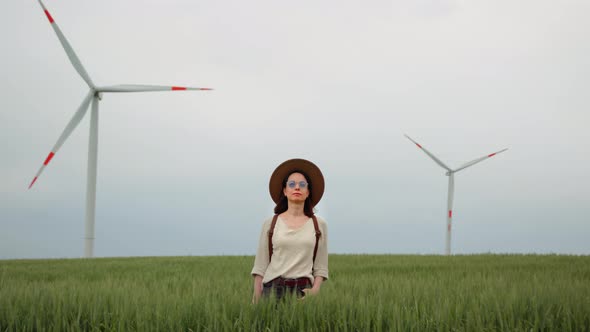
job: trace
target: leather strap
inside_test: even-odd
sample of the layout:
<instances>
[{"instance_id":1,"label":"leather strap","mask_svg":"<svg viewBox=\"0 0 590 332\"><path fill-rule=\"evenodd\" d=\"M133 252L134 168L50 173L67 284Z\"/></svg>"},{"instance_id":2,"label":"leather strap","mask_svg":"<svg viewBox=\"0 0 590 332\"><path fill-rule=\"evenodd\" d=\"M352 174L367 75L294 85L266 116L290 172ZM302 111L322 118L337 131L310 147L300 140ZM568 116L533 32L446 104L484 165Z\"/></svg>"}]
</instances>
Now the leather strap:
<instances>
[{"instance_id":1,"label":"leather strap","mask_svg":"<svg viewBox=\"0 0 590 332\"><path fill-rule=\"evenodd\" d=\"M271 259L273 252L272 238L274 233L274 229L278 218L278 214L275 214L275 215L272 220L272 221L268 234L268 241L269 257L269 261L270 263Z\"/></svg>"},{"instance_id":2,"label":"leather strap","mask_svg":"<svg viewBox=\"0 0 590 332\"><path fill-rule=\"evenodd\" d=\"M319 229L319 227L317 219L315 215L312 215L312 219L314 224L315 234L316 239L313 256L313 264L315 264L315 260L318 248L318 245L319 239L321 236L321 232Z\"/></svg>"}]
</instances>

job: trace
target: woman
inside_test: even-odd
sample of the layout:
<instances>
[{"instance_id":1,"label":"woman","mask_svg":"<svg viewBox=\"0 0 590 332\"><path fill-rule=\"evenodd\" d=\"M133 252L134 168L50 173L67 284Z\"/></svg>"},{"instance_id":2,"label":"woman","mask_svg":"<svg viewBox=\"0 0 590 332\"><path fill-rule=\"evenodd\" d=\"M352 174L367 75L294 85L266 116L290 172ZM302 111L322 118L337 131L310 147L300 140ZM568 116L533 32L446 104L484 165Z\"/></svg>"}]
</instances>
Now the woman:
<instances>
[{"instance_id":1,"label":"woman","mask_svg":"<svg viewBox=\"0 0 590 332\"><path fill-rule=\"evenodd\" d=\"M271 176L269 186L271 197L276 204L274 210L275 216L266 220L263 225L253 269L254 285L253 303L257 303L261 296L269 297L272 293L279 299L288 294L296 293L299 298L309 295L314 295L319 292L322 282L328 278L327 226L324 220L315 216L313 210L314 206L320 201L324 190L324 178L319 168L309 161L302 159L292 159L284 162L277 167Z\"/></svg>"}]
</instances>

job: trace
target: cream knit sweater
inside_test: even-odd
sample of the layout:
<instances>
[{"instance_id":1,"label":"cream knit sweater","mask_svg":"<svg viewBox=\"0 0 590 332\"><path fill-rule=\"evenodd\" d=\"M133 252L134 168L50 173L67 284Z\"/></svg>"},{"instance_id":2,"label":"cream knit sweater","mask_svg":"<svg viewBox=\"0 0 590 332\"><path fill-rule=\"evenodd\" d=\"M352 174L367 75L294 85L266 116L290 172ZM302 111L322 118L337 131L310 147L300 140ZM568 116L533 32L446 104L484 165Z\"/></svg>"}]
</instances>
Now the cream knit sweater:
<instances>
[{"instance_id":1,"label":"cream knit sweater","mask_svg":"<svg viewBox=\"0 0 590 332\"><path fill-rule=\"evenodd\" d=\"M266 220L263 225L259 241L257 253L251 274L263 276L263 283L268 282L278 277L291 278L295 278L308 277L313 284L314 277L321 276L328 280L327 224L322 218L316 216L319 228L322 234L318 242L318 248L316 256L315 263L312 262L314 246L316 241L313 221L310 217L303 226L297 229L290 229L279 216L275 226L272 242L273 244L273 253L271 261L269 265L268 238L268 233L272 221L272 217Z\"/></svg>"}]
</instances>

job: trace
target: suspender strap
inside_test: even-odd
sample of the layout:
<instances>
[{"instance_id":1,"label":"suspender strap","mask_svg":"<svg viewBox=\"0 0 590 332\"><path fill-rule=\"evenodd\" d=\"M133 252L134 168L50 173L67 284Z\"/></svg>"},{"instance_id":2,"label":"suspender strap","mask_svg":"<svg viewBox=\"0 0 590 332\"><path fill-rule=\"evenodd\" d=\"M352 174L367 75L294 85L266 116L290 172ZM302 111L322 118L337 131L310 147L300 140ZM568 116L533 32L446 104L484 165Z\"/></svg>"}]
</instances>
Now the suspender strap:
<instances>
[{"instance_id":1,"label":"suspender strap","mask_svg":"<svg viewBox=\"0 0 590 332\"><path fill-rule=\"evenodd\" d=\"M314 224L315 234L316 240L313 255L313 259L312 264L315 264L316 254L317 254L319 238L321 237L321 232L319 229L319 227L317 219L315 215L312 215L312 219Z\"/></svg>"},{"instance_id":2,"label":"suspender strap","mask_svg":"<svg viewBox=\"0 0 590 332\"><path fill-rule=\"evenodd\" d=\"M278 214L275 214L272 220L272 221L268 234L268 243L269 257L269 261L270 263L273 252L273 248L272 239L274 231L275 226L278 218Z\"/></svg>"},{"instance_id":3,"label":"suspender strap","mask_svg":"<svg viewBox=\"0 0 590 332\"><path fill-rule=\"evenodd\" d=\"M270 263L272 257L273 251L272 236L273 238L274 231L278 217L277 213L273 218L268 233L268 243L269 257L269 261ZM312 219L314 225L315 233L315 238L316 238L313 255L313 259L312 262L315 263L315 259L317 254L319 239L321 236L321 231L320 231L317 219L315 215L314 216L313 214Z\"/></svg>"}]
</instances>

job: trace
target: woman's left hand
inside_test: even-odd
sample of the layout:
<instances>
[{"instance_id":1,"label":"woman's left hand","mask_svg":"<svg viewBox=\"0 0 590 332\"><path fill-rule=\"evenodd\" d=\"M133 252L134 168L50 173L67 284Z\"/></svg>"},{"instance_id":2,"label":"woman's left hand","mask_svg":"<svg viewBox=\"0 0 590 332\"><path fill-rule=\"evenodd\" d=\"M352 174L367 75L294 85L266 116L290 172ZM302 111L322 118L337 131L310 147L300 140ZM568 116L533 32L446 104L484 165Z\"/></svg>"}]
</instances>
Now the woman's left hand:
<instances>
[{"instance_id":1,"label":"woman's left hand","mask_svg":"<svg viewBox=\"0 0 590 332\"><path fill-rule=\"evenodd\" d=\"M311 295L311 296L315 295L319 293L319 288L311 287L313 288L309 288L303 289L305 296Z\"/></svg>"},{"instance_id":2,"label":"woman's left hand","mask_svg":"<svg viewBox=\"0 0 590 332\"><path fill-rule=\"evenodd\" d=\"M314 285L310 288L303 289L304 297L301 299L305 298L305 296L309 295L313 296L318 294L323 281L324 281L324 278L320 276L316 276L314 281L313 284Z\"/></svg>"}]
</instances>

